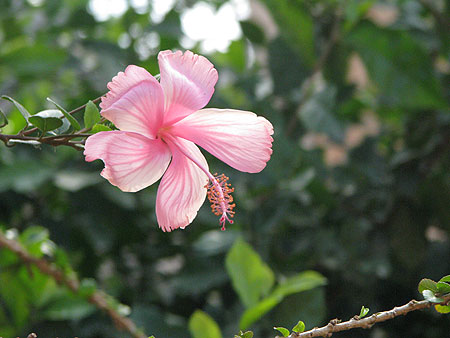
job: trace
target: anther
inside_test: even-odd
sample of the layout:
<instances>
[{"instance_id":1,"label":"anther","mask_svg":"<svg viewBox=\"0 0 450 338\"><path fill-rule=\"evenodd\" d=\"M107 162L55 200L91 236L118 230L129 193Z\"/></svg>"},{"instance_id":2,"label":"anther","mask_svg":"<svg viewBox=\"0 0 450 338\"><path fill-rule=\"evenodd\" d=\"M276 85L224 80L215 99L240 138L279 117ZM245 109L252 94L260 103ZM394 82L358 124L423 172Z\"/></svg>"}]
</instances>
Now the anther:
<instances>
[{"instance_id":1,"label":"anther","mask_svg":"<svg viewBox=\"0 0 450 338\"><path fill-rule=\"evenodd\" d=\"M208 189L207 194L208 199L210 202L212 211L215 215L220 216L221 230L224 231L226 221L233 225L233 220L231 220L235 213L232 209L235 207L235 203L233 203L233 197L231 194L234 190L228 182L229 178L223 174L219 175L215 173L212 181L212 178L209 183L205 187Z\"/></svg>"}]
</instances>

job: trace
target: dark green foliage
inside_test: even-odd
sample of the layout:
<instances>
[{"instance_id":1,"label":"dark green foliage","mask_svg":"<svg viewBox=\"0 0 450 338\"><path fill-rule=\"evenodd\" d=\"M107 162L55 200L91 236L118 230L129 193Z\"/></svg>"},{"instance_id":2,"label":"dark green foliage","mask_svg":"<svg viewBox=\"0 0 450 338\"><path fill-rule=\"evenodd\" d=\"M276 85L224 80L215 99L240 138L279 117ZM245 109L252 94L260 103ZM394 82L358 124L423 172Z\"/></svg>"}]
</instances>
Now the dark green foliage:
<instances>
[{"instance_id":1,"label":"dark green foliage","mask_svg":"<svg viewBox=\"0 0 450 338\"><path fill-rule=\"evenodd\" d=\"M24 266L12 253L0 248L0 337L24 337L33 330L40 337L124 338L109 318L83 300L98 288L105 290L118 310L126 312L147 334L160 338L203 337L207 332L228 338L245 328L237 337L275 337L274 325L302 330L296 323L304 321L306 330L335 318L349 319L365 304L374 313L394 307L414 298L437 301L448 289L450 267L450 147L448 14L450 9L447 1L400 0L396 1L315 1L263 0L277 28L274 34L268 25L247 18L241 24L243 38L232 42L227 52L207 55L219 71L219 83L209 106L249 110L270 119L275 129L272 159L260 174L241 173L206 154L211 170L226 173L235 189L236 220L224 233L206 203L188 228L165 234L157 226L155 212L157 184L138 193L123 193L100 177L102 162L85 163L83 154L71 148L15 144L11 149L0 143L0 225L38 257L45 257L70 274L75 270L82 281L80 292L76 297L31 266ZM157 24L149 16L151 6L141 12L130 7L122 16L98 22L87 9L88 1L0 1L0 96L0 109L8 119L0 134L15 134L29 123L56 135L63 127L80 130L82 124L93 133L110 129L110 124L102 125L92 104L52 126L54 116L43 117L37 113L56 107L45 99L52 96L63 114L108 92L106 84L129 64L139 65L158 75L157 51L181 48L183 33L180 16L194 1L180 2ZM421 311L378 326L380 336L442 338L450 333L449 306L436 306L437 311ZM382 23L375 14L387 6L394 14L392 22ZM358 337L372 337L373 330L357 331ZM224 1L208 0L218 8ZM191 49L201 54L199 43Z\"/></svg>"}]
</instances>

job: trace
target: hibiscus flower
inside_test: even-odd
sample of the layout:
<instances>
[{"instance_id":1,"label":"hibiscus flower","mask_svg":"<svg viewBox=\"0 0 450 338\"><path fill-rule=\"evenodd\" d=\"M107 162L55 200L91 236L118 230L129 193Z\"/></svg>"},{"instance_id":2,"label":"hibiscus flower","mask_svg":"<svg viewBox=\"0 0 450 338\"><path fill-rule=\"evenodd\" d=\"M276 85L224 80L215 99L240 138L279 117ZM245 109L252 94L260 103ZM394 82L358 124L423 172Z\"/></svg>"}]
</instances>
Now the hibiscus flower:
<instances>
[{"instance_id":1,"label":"hibiscus flower","mask_svg":"<svg viewBox=\"0 0 450 338\"><path fill-rule=\"evenodd\" d=\"M201 147L232 167L243 172L258 173L264 168L271 155L273 127L269 121L251 112L228 109L204 108L212 96L219 75L210 61L189 51L183 52L161 51L158 56L161 77L159 82L143 68L131 65L114 77L108 85L109 92L101 99L101 115L113 123L120 130L100 132L89 137L86 141L84 154L87 162L100 159L106 164L101 175L124 192L135 192L151 185L162 177L157 193L156 206L157 221L163 232L185 227L191 224L207 195L213 211L217 215L224 230L226 221L232 223L234 203L231 195L233 191L225 175L210 174L207 162L197 146Z\"/></svg>"}]
</instances>

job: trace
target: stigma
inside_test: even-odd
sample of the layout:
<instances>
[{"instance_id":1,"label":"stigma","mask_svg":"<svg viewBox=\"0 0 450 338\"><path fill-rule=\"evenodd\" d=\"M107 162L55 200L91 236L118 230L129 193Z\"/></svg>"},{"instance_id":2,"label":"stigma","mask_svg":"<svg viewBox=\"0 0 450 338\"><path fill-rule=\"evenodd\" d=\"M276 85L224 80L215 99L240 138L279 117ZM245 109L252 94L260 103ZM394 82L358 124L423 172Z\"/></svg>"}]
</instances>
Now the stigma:
<instances>
[{"instance_id":1,"label":"stigma","mask_svg":"<svg viewBox=\"0 0 450 338\"><path fill-rule=\"evenodd\" d=\"M219 175L215 173L206 186L207 190L207 195L208 199L211 204L211 209L214 214L218 216L221 216L219 220L221 225L221 230L224 231L227 220L229 224L234 224L232 219L235 213L233 210L235 206L235 203L233 203L233 197L231 194L235 191L228 182L229 178L223 174Z\"/></svg>"}]
</instances>

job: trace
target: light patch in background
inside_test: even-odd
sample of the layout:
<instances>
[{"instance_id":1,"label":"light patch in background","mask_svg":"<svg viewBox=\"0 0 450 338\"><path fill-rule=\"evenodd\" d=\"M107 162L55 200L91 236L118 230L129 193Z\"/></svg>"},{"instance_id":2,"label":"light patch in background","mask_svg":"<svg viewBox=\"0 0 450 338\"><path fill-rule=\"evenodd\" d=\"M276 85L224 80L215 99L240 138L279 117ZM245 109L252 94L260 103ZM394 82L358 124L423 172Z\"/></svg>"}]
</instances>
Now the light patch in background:
<instances>
[{"instance_id":1,"label":"light patch in background","mask_svg":"<svg viewBox=\"0 0 450 338\"><path fill-rule=\"evenodd\" d=\"M131 6L132 6L136 13L141 14L145 14L148 10L149 5L149 1L147 0L129 0Z\"/></svg>"},{"instance_id":2,"label":"light patch in background","mask_svg":"<svg viewBox=\"0 0 450 338\"><path fill-rule=\"evenodd\" d=\"M94 16L97 21L105 21L111 18L121 17L126 11L128 9L128 5L126 0L90 0L88 7L89 10Z\"/></svg>"},{"instance_id":3,"label":"light patch in background","mask_svg":"<svg viewBox=\"0 0 450 338\"><path fill-rule=\"evenodd\" d=\"M251 12L250 5L248 0L232 0L225 3L217 9L211 4L204 2L198 2L193 7L185 9L181 14L181 24L185 36L181 38L180 42L183 47L187 49L192 48L196 43L200 43L201 52L206 53L211 53L215 51L226 52L232 41L240 39L243 34L238 21L248 19ZM128 3L126 0L90 0L88 8L97 21L105 21L112 18L120 17L127 11L129 3L137 13L145 13L151 4L150 18L152 23L157 24L163 21L168 12L174 8L177 0L130 0ZM122 46L127 46L126 41L122 41ZM153 47L154 43L150 43L151 47Z\"/></svg>"},{"instance_id":4,"label":"light patch in background","mask_svg":"<svg viewBox=\"0 0 450 338\"><path fill-rule=\"evenodd\" d=\"M36 7L37 7L41 6L44 2L44 0L28 0L28 3L33 6Z\"/></svg>"},{"instance_id":5,"label":"light patch in background","mask_svg":"<svg viewBox=\"0 0 450 338\"><path fill-rule=\"evenodd\" d=\"M154 0L150 2L152 3L152 9L150 13L150 17L153 23L157 24L163 21L167 13L173 8L175 4L175 0Z\"/></svg>"},{"instance_id":6,"label":"light patch in background","mask_svg":"<svg viewBox=\"0 0 450 338\"><path fill-rule=\"evenodd\" d=\"M234 0L224 4L216 11L215 7L205 2L198 2L193 7L186 10L181 14L181 22L183 31L186 35L187 39L182 39L181 42L184 48L192 48L196 42L200 42L200 48L203 53L210 53L215 51L226 52L232 41L237 40L243 35L239 24L239 20L244 20L248 18L250 14L250 7L247 0Z\"/></svg>"}]
</instances>

